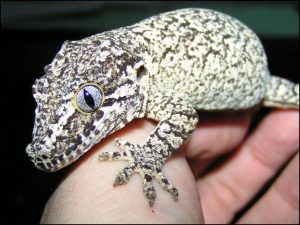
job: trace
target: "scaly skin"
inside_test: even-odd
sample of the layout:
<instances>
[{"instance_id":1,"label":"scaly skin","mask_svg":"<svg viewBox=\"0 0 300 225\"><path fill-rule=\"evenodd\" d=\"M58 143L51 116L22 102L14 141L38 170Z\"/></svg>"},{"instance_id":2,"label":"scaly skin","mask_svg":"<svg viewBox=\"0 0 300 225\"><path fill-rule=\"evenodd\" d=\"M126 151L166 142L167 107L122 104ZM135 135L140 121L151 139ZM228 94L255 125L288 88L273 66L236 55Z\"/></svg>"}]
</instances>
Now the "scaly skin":
<instances>
[{"instance_id":1,"label":"scaly skin","mask_svg":"<svg viewBox=\"0 0 300 225\"><path fill-rule=\"evenodd\" d=\"M132 174L138 172L142 178L143 190L151 206L155 199L155 191L151 183L153 177L158 180L162 188L171 193L174 199L178 199L178 190L172 186L162 172L163 163L176 152L196 127L198 119L196 110L244 110L260 104L267 106L299 108L299 85L269 74L265 52L257 36L248 28L236 19L218 12L202 9L183 9L154 16L134 25L94 35L78 41L66 41L50 65L45 68L45 75L36 81L33 87L33 93L37 103L36 116L32 143L27 146L26 151L37 168L47 171L55 171L68 165L76 160L94 145L113 132L120 129L133 119L144 117L158 121L157 127L150 135L143 144L136 145L117 139L116 143L122 151L112 153L106 152L100 153L99 160L128 160L130 164L117 175L114 185L125 184Z\"/></svg>"}]
</instances>

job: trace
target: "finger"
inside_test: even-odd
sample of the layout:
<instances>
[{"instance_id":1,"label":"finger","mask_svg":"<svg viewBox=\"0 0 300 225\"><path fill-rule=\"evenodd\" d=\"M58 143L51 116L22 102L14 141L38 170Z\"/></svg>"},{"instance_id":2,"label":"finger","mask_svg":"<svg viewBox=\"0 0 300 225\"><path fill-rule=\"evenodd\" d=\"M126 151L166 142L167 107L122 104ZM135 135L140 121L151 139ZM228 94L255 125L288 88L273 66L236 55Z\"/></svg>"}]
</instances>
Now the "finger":
<instances>
[{"instance_id":1,"label":"finger","mask_svg":"<svg viewBox=\"0 0 300 225\"><path fill-rule=\"evenodd\" d=\"M269 114L254 131L251 135L233 156L224 163L221 168L212 172L198 181L199 192L202 199L204 215L207 223L223 223L230 222L235 213L249 201L271 177L275 175L277 171L295 152L299 145L299 112L291 110L276 110Z\"/></svg>"},{"instance_id":2,"label":"finger","mask_svg":"<svg viewBox=\"0 0 300 225\"><path fill-rule=\"evenodd\" d=\"M299 223L299 152L292 160L285 169L268 191L238 222L239 223L247 224L248 223L273 224L294 224Z\"/></svg>"},{"instance_id":3,"label":"finger","mask_svg":"<svg viewBox=\"0 0 300 225\"><path fill-rule=\"evenodd\" d=\"M185 153L188 158L199 159L203 160L204 159L223 154L226 152L231 150L239 144L242 140L247 132L249 126L250 120L250 114L246 112L236 112L234 113L219 113L217 114L213 113L212 115L203 113L199 115L199 123L196 130L192 134L190 138L187 141L181 148L184 149Z\"/></svg>"},{"instance_id":4,"label":"finger","mask_svg":"<svg viewBox=\"0 0 300 225\"><path fill-rule=\"evenodd\" d=\"M188 140L182 147L184 154L188 157L188 161L192 171L195 177L197 177L211 165L214 161L215 156L222 155L232 150L242 141L246 134L249 126L250 120L250 112L236 112L234 113L214 113L210 114L204 113L200 113L199 118L199 125Z\"/></svg>"}]
</instances>

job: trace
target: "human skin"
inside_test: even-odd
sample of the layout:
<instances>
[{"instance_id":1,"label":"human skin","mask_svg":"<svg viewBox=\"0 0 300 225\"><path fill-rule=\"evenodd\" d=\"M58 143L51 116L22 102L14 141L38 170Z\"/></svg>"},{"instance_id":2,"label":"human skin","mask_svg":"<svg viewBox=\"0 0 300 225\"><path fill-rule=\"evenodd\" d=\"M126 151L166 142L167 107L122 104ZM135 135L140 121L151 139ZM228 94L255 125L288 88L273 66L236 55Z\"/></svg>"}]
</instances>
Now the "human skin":
<instances>
[{"instance_id":1,"label":"human skin","mask_svg":"<svg viewBox=\"0 0 300 225\"><path fill-rule=\"evenodd\" d=\"M299 223L299 110L273 110L265 117L251 133L247 132L251 121L249 113L232 113L209 116L200 114L200 121L197 128L178 153L165 163L163 171L168 179L179 191L179 201L174 201L169 193L160 188L157 182L153 181L157 194L153 207L149 207L147 200L142 191L141 180L139 174L134 174L128 183L124 185L113 187L114 180L118 172L127 165L127 161L113 161L97 162L98 154L103 151L114 151L118 150L113 141L117 137L135 143L142 143L149 133L154 129L156 124L152 121L144 119L135 120L119 131L114 133L98 144L76 162L48 201L40 223L205 223L230 223L237 212L243 208L260 190L266 182L276 175L278 176L267 191L238 219L236 223ZM231 154L224 162L215 168L202 173L215 159L226 153ZM285 165L284 170L280 170Z\"/></svg>"}]
</instances>

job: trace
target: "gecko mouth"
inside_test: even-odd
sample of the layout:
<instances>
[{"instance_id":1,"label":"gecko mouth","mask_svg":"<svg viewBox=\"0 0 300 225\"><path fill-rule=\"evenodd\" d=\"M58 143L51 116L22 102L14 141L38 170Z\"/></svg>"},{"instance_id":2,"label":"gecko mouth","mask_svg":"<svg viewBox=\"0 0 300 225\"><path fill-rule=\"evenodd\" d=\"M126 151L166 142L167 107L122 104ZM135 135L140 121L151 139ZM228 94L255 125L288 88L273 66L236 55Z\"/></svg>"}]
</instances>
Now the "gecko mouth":
<instances>
[{"instance_id":1,"label":"gecko mouth","mask_svg":"<svg viewBox=\"0 0 300 225\"><path fill-rule=\"evenodd\" d=\"M26 151L30 160L32 161L36 168L46 172L54 172L68 165L73 162L77 159L82 155L82 151L81 151L79 147L78 149L76 144L73 145L72 148L67 149L67 150L60 154L55 156L50 156L43 154L38 154L33 147L33 143L27 144Z\"/></svg>"},{"instance_id":2,"label":"gecko mouth","mask_svg":"<svg viewBox=\"0 0 300 225\"><path fill-rule=\"evenodd\" d=\"M115 130L123 127L124 125L123 120L118 118L114 118L115 120L111 122L116 126L109 127L105 126L105 123L99 122L100 124L97 129L101 131L101 135L94 130L90 129L88 135L89 133L89 138L86 138L87 135L83 135L80 133L72 137L68 134L62 135L55 135L56 138L51 139L45 135L43 135L49 133L47 132L36 133L31 143L27 145L26 150L27 154L29 158L33 163L37 169L47 172L54 172L63 168L74 162L86 152L90 150L94 145L98 143L104 138ZM85 132L89 131L86 128L84 131Z\"/></svg>"},{"instance_id":3,"label":"gecko mouth","mask_svg":"<svg viewBox=\"0 0 300 225\"><path fill-rule=\"evenodd\" d=\"M36 147L39 149L34 148L34 143L27 144L26 151L30 160L32 161L36 168L46 172L54 172L63 168L74 162L86 152L94 146L95 142L97 143L103 138L95 138L88 144L84 145L80 141L80 145L77 139L77 143L74 141L72 145L66 150L59 154L55 155L42 154L38 152L42 149L41 148L40 146Z\"/></svg>"}]
</instances>

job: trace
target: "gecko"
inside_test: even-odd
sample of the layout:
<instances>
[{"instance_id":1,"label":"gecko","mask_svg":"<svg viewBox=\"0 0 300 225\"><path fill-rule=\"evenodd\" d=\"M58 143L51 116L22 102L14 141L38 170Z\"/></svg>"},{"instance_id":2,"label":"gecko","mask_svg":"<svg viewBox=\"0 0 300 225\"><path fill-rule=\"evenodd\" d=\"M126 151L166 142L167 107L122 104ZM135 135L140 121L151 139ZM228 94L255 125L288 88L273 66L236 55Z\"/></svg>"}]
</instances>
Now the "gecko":
<instances>
[{"instance_id":1,"label":"gecko","mask_svg":"<svg viewBox=\"0 0 300 225\"><path fill-rule=\"evenodd\" d=\"M123 127L135 118L147 118L157 121L156 127L142 144L134 144L119 138L114 141L120 150L112 152L100 152L99 161L110 160L128 160L128 165L118 173L114 182L114 186L127 183L133 174L137 173L141 176L142 190L152 207L157 194L151 181L156 178L161 188L169 192L174 199L178 199L179 193L163 173L162 168L165 162L175 153L191 134L198 124L198 111L231 111L246 110L256 106L260 106L299 109L299 85L288 80L271 74L268 68L267 57L262 44L257 35L242 22L226 14L209 9L193 8L186 8L158 14L135 24L100 33L78 40L64 42L52 62L44 68L45 74L34 82L32 89L36 104L32 142L25 147L29 158L39 170L51 172L56 171L72 163L107 136Z\"/></svg>"}]
</instances>

